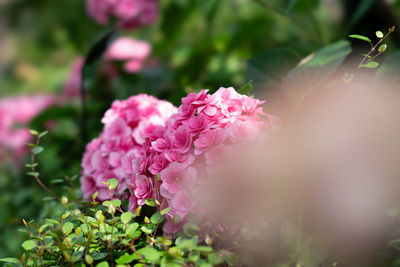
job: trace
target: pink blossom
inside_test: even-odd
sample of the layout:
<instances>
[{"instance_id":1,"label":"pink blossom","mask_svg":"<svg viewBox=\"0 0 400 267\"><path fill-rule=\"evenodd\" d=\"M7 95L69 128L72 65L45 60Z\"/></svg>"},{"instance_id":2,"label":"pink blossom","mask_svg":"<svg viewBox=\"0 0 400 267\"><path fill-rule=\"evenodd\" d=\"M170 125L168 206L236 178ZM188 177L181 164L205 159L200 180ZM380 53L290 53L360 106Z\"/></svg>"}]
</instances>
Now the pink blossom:
<instances>
[{"instance_id":1,"label":"pink blossom","mask_svg":"<svg viewBox=\"0 0 400 267\"><path fill-rule=\"evenodd\" d=\"M184 190L179 190L173 197L171 201L171 205L174 214L178 214L180 218L184 218L186 217L188 213L190 213L194 203L193 204L193 199L192 199L187 191L183 189Z\"/></svg>"},{"instance_id":2,"label":"pink blossom","mask_svg":"<svg viewBox=\"0 0 400 267\"><path fill-rule=\"evenodd\" d=\"M184 165L179 163L173 162L165 169L161 171L160 176L163 183L162 184L160 189L162 195L168 198L186 186L191 184L196 178L196 170L191 167L188 168Z\"/></svg>"},{"instance_id":3,"label":"pink blossom","mask_svg":"<svg viewBox=\"0 0 400 267\"><path fill-rule=\"evenodd\" d=\"M73 65L71 69L71 71L67 80L64 84L63 87L63 92L64 96L71 98L75 98L79 96L80 96L81 90L82 73L82 69L84 64L84 59L80 57L74 60Z\"/></svg>"},{"instance_id":4,"label":"pink blossom","mask_svg":"<svg viewBox=\"0 0 400 267\"><path fill-rule=\"evenodd\" d=\"M188 130L185 126L181 125L171 136L172 142L172 149L180 153L184 153L188 152L191 148L192 144L192 137Z\"/></svg>"},{"instance_id":5,"label":"pink blossom","mask_svg":"<svg viewBox=\"0 0 400 267\"><path fill-rule=\"evenodd\" d=\"M211 121L205 115L201 114L202 115L195 116L190 118L187 123L187 127L190 132L191 133L195 134L202 133L206 131L210 128Z\"/></svg>"},{"instance_id":6,"label":"pink blossom","mask_svg":"<svg viewBox=\"0 0 400 267\"><path fill-rule=\"evenodd\" d=\"M155 193L152 180L144 175L138 175L135 179L134 183L135 185L134 194L136 197L139 205L144 205L146 199L155 197Z\"/></svg>"},{"instance_id":7,"label":"pink blossom","mask_svg":"<svg viewBox=\"0 0 400 267\"><path fill-rule=\"evenodd\" d=\"M5 98L0 99L0 153L6 149L11 150L14 157L20 157L26 151L26 147L25 143L29 142L31 138L27 124L36 116L48 107L57 103L57 99L53 96L49 95L26 95L22 96Z\"/></svg>"},{"instance_id":8,"label":"pink blossom","mask_svg":"<svg viewBox=\"0 0 400 267\"><path fill-rule=\"evenodd\" d=\"M220 128L216 128L218 129L213 129L205 133L199 135L198 139L194 141L195 150L195 154L198 155L211 148L214 146L219 144L225 141L227 137L227 134L225 130Z\"/></svg>"},{"instance_id":9,"label":"pink blossom","mask_svg":"<svg viewBox=\"0 0 400 267\"><path fill-rule=\"evenodd\" d=\"M136 28L154 23L158 15L159 9L159 0L87 0L87 9L88 15L94 19L100 24L108 24L111 18L117 18L119 27L127 30Z\"/></svg>"},{"instance_id":10,"label":"pink blossom","mask_svg":"<svg viewBox=\"0 0 400 267\"><path fill-rule=\"evenodd\" d=\"M141 170L139 173L156 180L156 175L160 174L159 187L160 194L157 198L164 198L171 209L169 216L177 214L181 217L181 222L185 221L186 215L195 210L201 210L188 195L190 191L195 194L198 186L202 183L200 178L207 172L214 172L220 163L229 159L234 151L235 144L242 140L252 140L268 128L273 123L265 118L267 117L260 106L264 102L244 95L239 94L232 88L220 88L215 94L208 94L208 90L203 90L198 93L191 93L182 99L182 103L177 112L168 119L165 125L165 131L147 145L148 152L143 154L139 161ZM171 235L177 231L172 230L173 222L168 219L163 229L166 235Z\"/></svg>"},{"instance_id":11,"label":"pink blossom","mask_svg":"<svg viewBox=\"0 0 400 267\"><path fill-rule=\"evenodd\" d=\"M149 56L151 51L151 47L149 43L131 38L125 37L121 37L114 41L107 50L105 55L105 59L109 61L116 60L125 62L124 67L125 71L133 73L137 72L141 70L145 61Z\"/></svg>"}]
</instances>

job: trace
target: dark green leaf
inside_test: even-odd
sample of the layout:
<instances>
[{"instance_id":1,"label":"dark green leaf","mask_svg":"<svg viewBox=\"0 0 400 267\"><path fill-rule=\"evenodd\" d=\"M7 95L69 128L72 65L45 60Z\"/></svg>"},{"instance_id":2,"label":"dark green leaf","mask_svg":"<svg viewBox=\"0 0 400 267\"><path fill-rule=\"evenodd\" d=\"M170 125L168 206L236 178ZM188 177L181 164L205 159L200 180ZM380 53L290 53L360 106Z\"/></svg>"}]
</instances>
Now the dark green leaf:
<instances>
[{"instance_id":1,"label":"dark green leaf","mask_svg":"<svg viewBox=\"0 0 400 267\"><path fill-rule=\"evenodd\" d=\"M239 94L241 94L245 95L250 96L250 94L253 88L251 79L250 81L249 81L241 87L238 91Z\"/></svg>"}]
</instances>

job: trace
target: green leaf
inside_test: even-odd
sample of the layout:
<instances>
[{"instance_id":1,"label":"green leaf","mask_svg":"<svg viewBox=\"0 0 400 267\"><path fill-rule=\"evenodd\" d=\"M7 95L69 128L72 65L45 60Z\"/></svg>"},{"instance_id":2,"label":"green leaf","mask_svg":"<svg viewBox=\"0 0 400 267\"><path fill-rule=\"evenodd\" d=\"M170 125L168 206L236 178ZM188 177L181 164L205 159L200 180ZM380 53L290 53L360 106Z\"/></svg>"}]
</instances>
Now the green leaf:
<instances>
[{"instance_id":1,"label":"green leaf","mask_svg":"<svg viewBox=\"0 0 400 267\"><path fill-rule=\"evenodd\" d=\"M126 234L130 236L138 229L139 225L138 223L133 223L131 224L130 224L126 227L125 232Z\"/></svg>"},{"instance_id":2,"label":"green leaf","mask_svg":"<svg viewBox=\"0 0 400 267\"><path fill-rule=\"evenodd\" d=\"M144 257L147 260L151 262L155 262L159 260L161 255L159 251L153 248L149 247L146 247L139 250L138 249L138 253Z\"/></svg>"},{"instance_id":3,"label":"green leaf","mask_svg":"<svg viewBox=\"0 0 400 267\"><path fill-rule=\"evenodd\" d=\"M156 212L152 215L150 219L151 223L156 224L160 221L160 212L156 211L158 212Z\"/></svg>"},{"instance_id":4,"label":"green leaf","mask_svg":"<svg viewBox=\"0 0 400 267\"><path fill-rule=\"evenodd\" d=\"M117 259L116 258L116 263L121 264L127 264L133 261L134 260L138 259L140 258L136 255L134 254L129 255L131 254L126 253L125 254L121 256Z\"/></svg>"},{"instance_id":5,"label":"green leaf","mask_svg":"<svg viewBox=\"0 0 400 267\"><path fill-rule=\"evenodd\" d=\"M95 266L98 267L109 267L109 266L108 262L104 261L99 263Z\"/></svg>"},{"instance_id":6,"label":"green leaf","mask_svg":"<svg viewBox=\"0 0 400 267\"><path fill-rule=\"evenodd\" d=\"M12 263L15 264L19 264L21 263L20 260L19 260L15 258L2 258L1 257L0 262Z\"/></svg>"},{"instance_id":7,"label":"green leaf","mask_svg":"<svg viewBox=\"0 0 400 267\"><path fill-rule=\"evenodd\" d=\"M366 64L360 65L360 67L367 68L377 68L379 65L379 63L374 61L371 61Z\"/></svg>"},{"instance_id":8,"label":"green leaf","mask_svg":"<svg viewBox=\"0 0 400 267\"><path fill-rule=\"evenodd\" d=\"M35 147L31 150L33 154L38 154L42 152L44 150L42 146L37 146Z\"/></svg>"},{"instance_id":9,"label":"green leaf","mask_svg":"<svg viewBox=\"0 0 400 267\"><path fill-rule=\"evenodd\" d=\"M171 207L167 207L169 208L166 208L162 210L161 210L160 214L163 215L167 214L171 209Z\"/></svg>"},{"instance_id":10,"label":"green leaf","mask_svg":"<svg viewBox=\"0 0 400 267\"><path fill-rule=\"evenodd\" d=\"M108 253L106 252L101 252L101 253L96 251L95 250L92 254L93 259L97 261L100 260L101 260L107 257L108 255Z\"/></svg>"},{"instance_id":11,"label":"green leaf","mask_svg":"<svg viewBox=\"0 0 400 267\"><path fill-rule=\"evenodd\" d=\"M33 131L32 129L28 131L33 135L35 135L35 136L39 134L38 131L34 130Z\"/></svg>"},{"instance_id":12,"label":"green leaf","mask_svg":"<svg viewBox=\"0 0 400 267\"><path fill-rule=\"evenodd\" d=\"M40 133L38 137L41 138L48 134L48 131L43 131L45 132Z\"/></svg>"},{"instance_id":13,"label":"green leaf","mask_svg":"<svg viewBox=\"0 0 400 267\"><path fill-rule=\"evenodd\" d=\"M283 89L298 89L299 85L307 91L317 88L327 81L334 73L344 60L351 52L350 42L342 40L325 47L308 56L304 59L292 70L288 74L283 80Z\"/></svg>"},{"instance_id":14,"label":"green leaf","mask_svg":"<svg viewBox=\"0 0 400 267\"><path fill-rule=\"evenodd\" d=\"M378 48L378 52L381 53L385 52L387 48L387 44L383 44Z\"/></svg>"},{"instance_id":15,"label":"green leaf","mask_svg":"<svg viewBox=\"0 0 400 267\"><path fill-rule=\"evenodd\" d=\"M117 207L121 206L122 203L120 199L114 199L113 201L112 199L112 204Z\"/></svg>"},{"instance_id":16,"label":"green leaf","mask_svg":"<svg viewBox=\"0 0 400 267\"><path fill-rule=\"evenodd\" d=\"M121 220L124 224L128 224L133 217L133 214L130 212L126 212L121 215Z\"/></svg>"},{"instance_id":17,"label":"green leaf","mask_svg":"<svg viewBox=\"0 0 400 267\"><path fill-rule=\"evenodd\" d=\"M107 185L110 190L113 190L117 188L118 186L118 180L114 178L111 179L110 178L107 182Z\"/></svg>"},{"instance_id":18,"label":"green leaf","mask_svg":"<svg viewBox=\"0 0 400 267\"><path fill-rule=\"evenodd\" d=\"M153 207L156 206L155 200L153 199L149 199L151 198L145 200L146 205Z\"/></svg>"},{"instance_id":19,"label":"green leaf","mask_svg":"<svg viewBox=\"0 0 400 267\"><path fill-rule=\"evenodd\" d=\"M365 36L359 35L357 34L353 34L348 36L351 38L353 38L365 41L370 43L371 41L371 39Z\"/></svg>"},{"instance_id":20,"label":"green leaf","mask_svg":"<svg viewBox=\"0 0 400 267\"><path fill-rule=\"evenodd\" d=\"M253 88L252 84L252 80L249 81L242 86L238 91L239 94L241 94L249 96Z\"/></svg>"},{"instance_id":21,"label":"green leaf","mask_svg":"<svg viewBox=\"0 0 400 267\"><path fill-rule=\"evenodd\" d=\"M113 204L112 203L111 201L104 201L102 204L103 206L108 207Z\"/></svg>"},{"instance_id":22,"label":"green leaf","mask_svg":"<svg viewBox=\"0 0 400 267\"><path fill-rule=\"evenodd\" d=\"M31 250L36 247L35 242L32 240L27 240L22 243L22 247L26 250Z\"/></svg>"},{"instance_id":23,"label":"green leaf","mask_svg":"<svg viewBox=\"0 0 400 267\"><path fill-rule=\"evenodd\" d=\"M153 230L148 228L144 226L143 225L140 229L145 233L148 234L152 234Z\"/></svg>"},{"instance_id":24,"label":"green leaf","mask_svg":"<svg viewBox=\"0 0 400 267\"><path fill-rule=\"evenodd\" d=\"M66 236L70 234L72 231L74 227L73 223L69 222L67 222L63 224L62 229L63 232Z\"/></svg>"},{"instance_id":25,"label":"green leaf","mask_svg":"<svg viewBox=\"0 0 400 267\"><path fill-rule=\"evenodd\" d=\"M39 176L39 172L27 172L27 175L32 176Z\"/></svg>"},{"instance_id":26,"label":"green leaf","mask_svg":"<svg viewBox=\"0 0 400 267\"><path fill-rule=\"evenodd\" d=\"M376 36L379 38L383 38L384 36L384 34L380 31L376 31Z\"/></svg>"}]
</instances>

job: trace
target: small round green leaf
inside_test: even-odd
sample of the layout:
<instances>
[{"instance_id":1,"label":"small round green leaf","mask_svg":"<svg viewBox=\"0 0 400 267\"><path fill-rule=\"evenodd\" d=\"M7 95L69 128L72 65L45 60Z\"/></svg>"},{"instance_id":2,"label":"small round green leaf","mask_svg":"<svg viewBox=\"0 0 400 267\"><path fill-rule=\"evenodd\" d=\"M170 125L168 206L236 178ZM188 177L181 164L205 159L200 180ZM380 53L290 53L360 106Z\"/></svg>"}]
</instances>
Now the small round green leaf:
<instances>
[{"instance_id":1,"label":"small round green leaf","mask_svg":"<svg viewBox=\"0 0 400 267\"><path fill-rule=\"evenodd\" d=\"M32 240L27 240L22 243L22 247L26 250L31 250L36 247L35 242Z\"/></svg>"},{"instance_id":2,"label":"small round green leaf","mask_svg":"<svg viewBox=\"0 0 400 267\"><path fill-rule=\"evenodd\" d=\"M117 188L118 186L118 180L114 178L111 179L110 178L107 182L107 185L110 190L113 190Z\"/></svg>"},{"instance_id":3,"label":"small round green leaf","mask_svg":"<svg viewBox=\"0 0 400 267\"><path fill-rule=\"evenodd\" d=\"M133 216L134 215L130 212L126 212L122 214L121 217L121 221L125 224L129 223Z\"/></svg>"},{"instance_id":4,"label":"small round green leaf","mask_svg":"<svg viewBox=\"0 0 400 267\"><path fill-rule=\"evenodd\" d=\"M381 53L385 52L387 48L387 44L383 44L378 48L378 52Z\"/></svg>"},{"instance_id":5,"label":"small round green leaf","mask_svg":"<svg viewBox=\"0 0 400 267\"><path fill-rule=\"evenodd\" d=\"M32 151L33 154L38 154L42 152L44 150L42 146L37 146L33 148Z\"/></svg>"},{"instance_id":6,"label":"small round green leaf","mask_svg":"<svg viewBox=\"0 0 400 267\"><path fill-rule=\"evenodd\" d=\"M384 36L384 34L380 31L376 31L376 36L379 38L383 38Z\"/></svg>"},{"instance_id":7,"label":"small round green leaf","mask_svg":"<svg viewBox=\"0 0 400 267\"><path fill-rule=\"evenodd\" d=\"M109 267L109 266L108 262L104 261L102 262L100 262L100 263L95 266L97 267Z\"/></svg>"},{"instance_id":8,"label":"small round green leaf","mask_svg":"<svg viewBox=\"0 0 400 267\"><path fill-rule=\"evenodd\" d=\"M62 229L63 233L67 236L68 235L72 232L74 226L73 223L69 222L67 222L63 224Z\"/></svg>"}]
</instances>

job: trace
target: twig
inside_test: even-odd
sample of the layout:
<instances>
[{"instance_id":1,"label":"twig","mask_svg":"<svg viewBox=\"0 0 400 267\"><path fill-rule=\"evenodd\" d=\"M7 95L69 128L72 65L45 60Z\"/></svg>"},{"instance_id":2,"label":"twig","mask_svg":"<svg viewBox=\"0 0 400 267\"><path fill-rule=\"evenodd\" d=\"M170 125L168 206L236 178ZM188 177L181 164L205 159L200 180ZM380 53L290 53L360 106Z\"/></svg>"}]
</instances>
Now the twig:
<instances>
[{"instance_id":1,"label":"twig","mask_svg":"<svg viewBox=\"0 0 400 267\"><path fill-rule=\"evenodd\" d=\"M381 38L380 39L375 45L372 45L371 41L370 43L371 47L372 47L369 52L365 55L358 66L358 68L362 68L363 65L366 60L368 59L368 63L369 62L381 54L382 54L382 52L378 52L378 54L371 56L372 53L376 51L377 47L394 31L389 30L387 34Z\"/></svg>"},{"instance_id":2,"label":"twig","mask_svg":"<svg viewBox=\"0 0 400 267\"><path fill-rule=\"evenodd\" d=\"M35 179L38 184L46 191L56 199L59 201L60 201L60 198L55 194L47 187L46 187L40 179L36 172L35 171L35 155L32 151L31 153L31 167L32 175ZM39 144L39 138L37 138L36 141L36 146L40 145Z\"/></svg>"}]
</instances>

